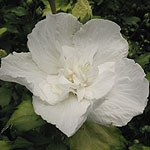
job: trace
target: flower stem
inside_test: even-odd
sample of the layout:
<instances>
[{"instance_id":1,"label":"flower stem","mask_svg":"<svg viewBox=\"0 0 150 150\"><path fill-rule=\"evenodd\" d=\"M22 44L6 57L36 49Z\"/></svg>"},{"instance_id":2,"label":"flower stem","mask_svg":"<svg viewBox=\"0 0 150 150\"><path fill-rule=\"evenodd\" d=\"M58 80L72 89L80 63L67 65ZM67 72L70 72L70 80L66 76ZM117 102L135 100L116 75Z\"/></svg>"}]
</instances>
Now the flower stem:
<instances>
[{"instance_id":1,"label":"flower stem","mask_svg":"<svg viewBox=\"0 0 150 150\"><path fill-rule=\"evenodd\" d=\"M56 14L56 9L55 0L49 0L50 6L53 14Z\"/></svg>"}]
</instances>

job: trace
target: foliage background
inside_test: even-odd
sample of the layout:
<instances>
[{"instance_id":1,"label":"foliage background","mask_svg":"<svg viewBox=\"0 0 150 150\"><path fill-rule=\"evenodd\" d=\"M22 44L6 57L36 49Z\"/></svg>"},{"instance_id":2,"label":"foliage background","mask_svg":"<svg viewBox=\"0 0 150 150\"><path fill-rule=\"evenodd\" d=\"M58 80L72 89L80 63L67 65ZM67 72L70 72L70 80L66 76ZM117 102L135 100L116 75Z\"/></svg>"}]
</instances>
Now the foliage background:
<instances>
[{"instance_id":1,"label":"foliage background","mask_svg":"<svg viewBox=\"0 0 150 150\"><path fill-rule=\"evenodd\" d=\"M85 150L85 145L87 145L86 150L91 150L93 146L100 145L94 149L97 150L121 150L125 149L134 150L150 150L150 101L148 104L143 114L133 118L131 122L127 125L118 129L111 128L99 127L86 123L76 135L69 139L53 126L48 124L39 117L35 115L31 103L31 98L32 94L25 88L18 84L0 81L0 132L1 130L0 139L0 150L7 150L11 149L15 150L19 149L20 150L65 150L69 149L74 150ZM56 0L57 12L64 12L71 13L77 17L83 23L92 18L102 18L112 20L121 26L123 36L128 40L130 48L128 57L133 59L141 65L145 71L148 79L150 82L150 5L150 1L144 0L88 0L79 0L78 2L75 0ZM44 18L47 11L51 12L49 4L47 0L24 0L20 1L16 0L0 0L0 56L2 57L5 55L13 52L13 51L20 52L28 52L27 44L27 36L32 30L36 23ZM86 144L82 146L81 142L85 142ZM93 141L90 146L89 141ZM102 135L98 138L97 134ZM97 142L102 141L102 144ZM91 127L92 131L90 132Z\"/></svg>"}]
</instances>

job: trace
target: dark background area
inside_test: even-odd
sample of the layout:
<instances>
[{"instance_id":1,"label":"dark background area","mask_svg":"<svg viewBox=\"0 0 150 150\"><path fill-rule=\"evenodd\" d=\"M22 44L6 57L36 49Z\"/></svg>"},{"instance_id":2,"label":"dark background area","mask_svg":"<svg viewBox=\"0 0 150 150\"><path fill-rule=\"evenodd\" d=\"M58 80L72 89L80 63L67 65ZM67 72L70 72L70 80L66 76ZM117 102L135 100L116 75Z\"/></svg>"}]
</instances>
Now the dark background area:
<instances>
[{"instance_id":1,"label":"dark background area","mask_svg":"<svg viewBox=\"0 0 150 150\"><path fill-rule=\"evenodd\" d=\"M120 25L122 35L128 40L129 46L129 53L128 57L133 59L142 66L146 74L147 79L150 81L150 1L146 0L89 0L89 3L92 9L93 14L92 18L99 18L108 19L113 21ZM6 125L10 119L11 115L15 112L18 105L23 101L31 101L32 94L24 87L18 84L0 81L0 128L1 132L0 136L0 140L6 142L2 143L0 141L0 146L4 146L2 150L9 150L9 143L13 144L12 149L17 150L51 150L66 150L71 148L65 143L66 136L64 135L53 126L48 124L44 122L37 123L42 125L35 130L31 127L24 131L25 128L18 130L10 124L6 129ZM0 0L0 49L5 50L8 54L14 51L19 52L28 52L27 43L27 36L32 30L37 22L45 18L45 12L50 11L48 0ZM126 140L125 149L134 150L150 150L150 101L148 104L143 114L133 118L126 126L119 128L123 136ZM56 0L57 12L64 12L71 13L77 1L73 0ZM19 124L23 127L31 123L27 120ZM124 150L120 148L114 147L109 150ZM33 116L37 119L34 115Z\"/></svg>"}]
</instances>

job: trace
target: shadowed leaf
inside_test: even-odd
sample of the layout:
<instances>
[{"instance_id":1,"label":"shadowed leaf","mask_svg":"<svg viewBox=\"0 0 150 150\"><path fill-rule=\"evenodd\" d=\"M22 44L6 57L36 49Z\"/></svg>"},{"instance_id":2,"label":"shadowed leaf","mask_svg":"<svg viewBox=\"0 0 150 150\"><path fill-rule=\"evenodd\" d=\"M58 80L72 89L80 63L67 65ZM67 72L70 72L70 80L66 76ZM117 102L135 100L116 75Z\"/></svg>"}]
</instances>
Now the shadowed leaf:
<instances>
[{"instance_id":1,"label":"shadowed leaf","mask_svg":"<svg viewBox=\"0 0 150 150\"><path fill-rule=\"evenodd\" d=\"M6 141L0 141L0 150L10 150L11 149L11 145L10 142Z\"/></svg>"},{"instance_id":2,"label":"shadowed leaf","mask_svg":"<svg viewBox=\"0 0 150 150\"><path fill-rule=\"evenodd\" d=\"M7 28L3 27L4 28L0 28L0 36L7 31Z\"/></svg>"},{"instance_id":3,"label":"shadowed leaf","mask_svg":"<svg viewBox=\"0 0 150 150\"><path fill-rule=\"evenodd\" d=\"M130 145L129 150L150 150L150 147L144 146L141 144L135 144L131 146Z\"/></svg>"},{"instance_id":4,"label":"shadowed leaf","mask_svg":"<svg viewBox=\"0 0 150 150\"><path fill-rule=\"evenodd\" d=\"M125 140L122 136L119 131L116 127L107 127L98 125L98 124L86 122L77 132L77 133L67 140L67 142L72 150L111 150L115 149L124 150L124 145L126 141Z\"/></svg>"},{"instance_id":5,"label":"shadowed leaf","mask_svg":"<svg viewBox=\"0 0 150 150\"><path fill-rule=\"evenodd\" d=\"M12 93L12 91L7 88L3 87L0 87L0 104L2 107L8 105L11 99Z\"/></svg>"},{"instance_id":6,"label":"shadowed leaf","mask_svg":"<svg viewBox=\"0 0 150 150\"><path fill-rule=\"evenodd\" d=\"M138 62L136 63L138 63L143 67L150 62L150 53L148 53L140 55L136 61Z\"/></svg>"},{"instance_id":7,"label":"shadowed leaf","mask_svg":"<svg viewBox=\"0 0 150 150\"><path fill-rule=\"evenodd\" d=\"M28 131L37 127L41 126L45 124L45 121L41 119L38 115L36 115L33 109L33 108L32 104L30 100L26 100L28 101L23 101L17 108L17 109L12 115L10 119L7 123L5 128L3 130L7 129L10 126L14 126L17 130L22 131Z\"/></svg>"}]
</instances>

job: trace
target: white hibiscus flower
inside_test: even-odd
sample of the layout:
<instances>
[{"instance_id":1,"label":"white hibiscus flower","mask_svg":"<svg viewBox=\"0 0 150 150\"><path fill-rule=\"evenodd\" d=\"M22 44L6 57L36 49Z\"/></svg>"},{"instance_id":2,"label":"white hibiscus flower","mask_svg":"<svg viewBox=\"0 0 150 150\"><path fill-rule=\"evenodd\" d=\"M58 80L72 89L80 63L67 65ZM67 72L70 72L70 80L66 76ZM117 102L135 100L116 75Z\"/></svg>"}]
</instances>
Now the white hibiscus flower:
<instances>
[{"instance_id":1,"label":"white hibiscus flower","mask_svg":"<svg viewBox=\"0 0 150 150\"><path fill-rule=\"evenodd\" d=\"M101 19L95 19L91 20L84 25L78 22L77 19L70 14L61 13L54 15L47 14L46 19L39 22L28 36L28 45L30 52L26 53L14 53L2 59L2 63L0 71L0 79L7 81L11 81L19 83L26 86L33 94L33 104L35 112L48 122L53 124L68 136L73 135L81 126L86 120L98 123L99 124L121 126L126 125L132 118L132 117L142 113L147 103L147 99L149 91L149 87L148 82L145 78L145 74L142 68L132 60L126 58L128 53L128 42L120 35L120 27L113 22Z\"/></svg>"}]
</instances>

